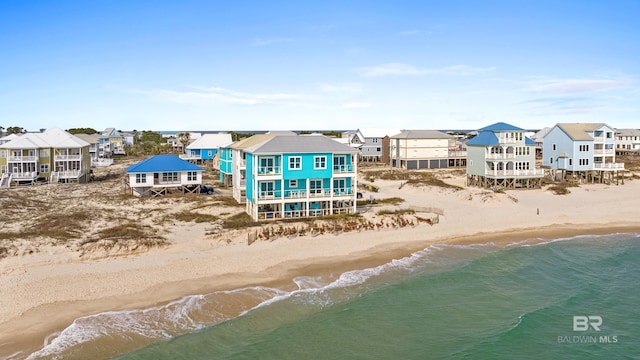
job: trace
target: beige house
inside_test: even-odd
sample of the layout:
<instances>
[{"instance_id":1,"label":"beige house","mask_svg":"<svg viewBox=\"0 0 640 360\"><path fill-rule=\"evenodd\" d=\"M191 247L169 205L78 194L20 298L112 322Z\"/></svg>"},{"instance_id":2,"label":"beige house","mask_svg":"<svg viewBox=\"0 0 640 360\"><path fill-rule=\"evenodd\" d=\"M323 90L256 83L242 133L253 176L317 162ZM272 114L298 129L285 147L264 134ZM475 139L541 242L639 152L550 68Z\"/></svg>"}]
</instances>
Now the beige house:
<instances>
[{"instance_id":1,"label":"beige house","mask_svg":"<svg viewBox=\"0 0 640 360\"><path fill-rule=\"evenodd\" d=\"M398 134L390 137L390 153L391 165L393 168L416 169L424 169L445 168L457 166L464 166L466 163L466 151L462 150L461 144L457 143L455 137L440 131L432 130L403 130Z\"/></svg>"}]
</instances>

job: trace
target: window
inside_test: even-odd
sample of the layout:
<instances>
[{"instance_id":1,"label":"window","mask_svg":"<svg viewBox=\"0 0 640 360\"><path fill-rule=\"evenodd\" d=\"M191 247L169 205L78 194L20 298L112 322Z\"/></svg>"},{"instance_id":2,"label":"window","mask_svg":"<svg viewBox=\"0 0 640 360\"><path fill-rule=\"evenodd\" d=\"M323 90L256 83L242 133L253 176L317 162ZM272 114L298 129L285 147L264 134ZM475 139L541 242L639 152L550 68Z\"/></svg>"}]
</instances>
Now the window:
<instances>
[{"instance_id":1,"label":"window","mask_svg":"<svg viewBox=\"0 0 640 360\"><path fill-rule=\"evenodd\" d=\"M606 138L609 139L613 138L612 137L612 132L607 132L606 134Z\"/></svg>"},{"instance_id":2,"label":"window","mask_svg":"<svg viewBox=\"0 0 640 360\"><path fill-rule=\"evenodd\" d=\"M326 156L315 156L314 159L314 169L326 169Z\"/></svg>"},{"instance_id":3,"label":"window","mask_svg":"<svg viewBox=\"0 0 640 360\"><path fill-rule=\"evenodd\" d=\"M551 164L553 164L553 158L551 158L549 159Z\"/></svg>"},{"instance_id":4,"label":"window","mask_svg":"<svg viewBox=\"0 0 640 360\"><path fill-rule=\"evenodd\" d=\"M0 150L0 158L5 158L7 157L7 153L6 150Z\"/></svg>"},{"instance_id":5,"label":"window","mask_svg":"<svg viewBox=\"0 0 640 360\"><path fill-rule=\"evenodd\" d=\"M41 164L40 167L40 172L43 173L48 173L49 171L49 164Z\"/></svg>"},{"instance_id":6,"label":"window","mask_svg":"<svg viewBox=\"0 0 640 360\"><path fill-rule=\"evenodd\" d=\"M557 150L557 147L555 143L553 144L552 145L552 149L553 151Z\"/></svg>"},{"instance_id":7,"label":"window","mask_svg":"<svg viewBox=\"0 0 640 360\"><path fill-rule=\"evenodd\" d=\"M187 180L190 181L197 181L197 172L193 171L188 171L187 174Z\"/></svg>"},{"instance_id":8,"label":"window","mask_svg":"<svg viewBox=\"0 0 640 360\"><path fill-rule=\"evenodd\" d=\"M137 175L136 173L136 183L146 183L146 174L142 173L143 174L138 173Z\"/></svg>"},{"instance_id":9,"label":"window","mask_svg":"<svg viewBox=\"0 0 640 360\"><path fill-rule=\"evenodd\" d=\"M473 160L469 160L469 166L473 166Z\"/></svg>"},{"instance_id":10,"label":"window","mask_svg":"<svg viewBox=\"0 0 640 360\"><path fill-rule=\"evenodd\" d=\"M49 150L47 149L42 149L44 150L40 150L40 157L44 158L48 158L49 156Z\"/></svg>"},{"instance_id":11,"label":"window","mask_svg":"<svg viewBox=\"0 0 640 360\"><path fill-rule=\"evenodd\" d=\"M298 180L296 179L292 180L289 180L289 188L298 188Z\"/></svg>"},{"instance_id":12,"label":"window","mask_svg":"<svg viewBox=\"0 0 640 360\"><path fill-rule=\"evenodd\" d=\"M310 193L313 194L318 194L322 193L322 180L316 179L318 180L311 180L309 181L310 185Z\"/></svg>"},{"instance_id":13,"label":"window","mask_svg":"<svg viewBox=\"0 0 640 360\"><path fill-rule=\"evenodd\" d=\"M297 156L295 156L289 158L289 170L300 170L301 168L301 157Z\"/></svg>"},{"instance_id":14,"label":"window","mask_svg":"<svg viewBox=\"0 0 640 360\"><path fill-rule=\"evenodd\" d=\"M379 148L378 146L376 149L377 152L380 152L381 150L380 146Z\"/></svg>"},{"instance_id":15,"label":"window","mask_svg":"<svg viewBox=\"0 0 640 360\"><path fill-rule=\"evenodd\" d=\"M572 166L572 160L570 157L569 162L569 166Z\"/></svg>"},{"instance_id":16,"label":"window","mask_svg":"<svg viewBox=\"0 0 640 360\"><path fill-rule=\"evenodd\" d=\"M166 173L162 173L162 182L177 182L178 180L178 173L176 172L164 172Z\"/></svg>"},{"instance_id":17,"label":"window","mask_svg":"<svg viewBox=\"0 0 640 360\"><path fill-rule=\"evenodd\" d=\"M377 138L373 138L372 141L374 143L378 143L379 141L379 139Z\"/></svg>"},{"instance_id":18,"label":"window","mask_svg":"<svg viewBox=\"0 0 640 360\"><path fill-rule=\"evenodd\" d=\"M212 151L208 151L208 156L211 157L213 155Z\"/></svg>"}]
</instances>

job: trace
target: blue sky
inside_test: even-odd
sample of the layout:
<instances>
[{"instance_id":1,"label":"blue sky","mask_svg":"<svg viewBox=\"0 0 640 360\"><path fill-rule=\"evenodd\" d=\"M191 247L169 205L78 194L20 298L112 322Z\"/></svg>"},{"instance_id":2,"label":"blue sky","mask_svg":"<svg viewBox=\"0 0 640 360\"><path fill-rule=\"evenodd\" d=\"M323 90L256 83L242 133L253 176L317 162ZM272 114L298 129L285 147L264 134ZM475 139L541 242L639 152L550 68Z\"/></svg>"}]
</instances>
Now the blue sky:
<instances>
[{"instance_id":1,"label":"blue sky","mask_svg":"<svg viewBox=\"0 0 640 360\"><path fill-rule=\"evenodd\" d=\"M619 128L640 128L640 21L640 1L549 1L543 0L475 1L141 1L137 0L53 1L0 0L0 127L21 126L30 131L52 127L92 127L100 130L110 126L125 130L247 130L393 128L420 129L475 129L500 121L526 128L539 128L561 122L604 122Z\"/></svg>"}]
</instances>

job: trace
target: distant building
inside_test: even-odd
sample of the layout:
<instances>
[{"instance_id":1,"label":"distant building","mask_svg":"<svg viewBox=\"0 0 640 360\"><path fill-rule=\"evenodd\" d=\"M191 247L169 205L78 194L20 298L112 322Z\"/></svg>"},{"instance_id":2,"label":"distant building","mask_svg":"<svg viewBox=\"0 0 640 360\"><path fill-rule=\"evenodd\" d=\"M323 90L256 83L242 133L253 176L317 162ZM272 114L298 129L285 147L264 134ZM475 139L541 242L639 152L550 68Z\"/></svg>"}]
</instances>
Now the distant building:
<instances>
[{"instance_id":1,"label":"distant building","mask_svg":"<svg viewBox=\"0 0 640 360\"><path fill-rule=\"evenodd\" d=\"M464 166L466 163L466 151L462 151L462 145L458 143L453 136L440 131L432 130L403 130L398 134L390 137L390 152L391 166L396 168L413 169L424 169L445 168L457 166Z\"/></svg>"},{"instance_id":2,"label":"distant building","mask_svg":"<svg viewBox=\"0 0 640 360\"><path fill-rule=\"evenodd\" d=\"M85 182L89 180L91 161L89 151L89 143L59 128L52 128L39 133L26 133L0 145L0 170L2 180L0 186L7 187L12 183L34 183L39 179L51 182Z\"/></svg>"},{"instance_id":3,"label":"distant building","mask_svg":"<svg viewBox=\"0 0 640 360\"><path fill-rule=\"evenodd\" d=\"M640 130L636 129L615 129L616 147L616 154L621 155L625 155L640 154Z\"/></svg>"},{"instance_id":4,"label":"distant building","mask_svg":"<svg viewBox=\"0 0 640 360\"><path fill-rule=\"evenodd\" d=\"M488 188L532 188L541 186L541 180L544 174L542 170L536 168L535 153L535 142L524 136L524 130L509 124L499 122L481 129L478 135L466 142L467 148L467 185Z\"/></svg>"},{"instance_id":5,"label":"distant building","mask_svg":"<svg viewBox=\"0 0 640 360\"><path fill-rule=\"evenodd\" d=\"M231 134L225 133L221 133L217 134L205 134L187 146L184 154L179 156L181 159L198 163L214 159L218 153L220 148L230 145L232 142Z\"/></svg>"},{"instance_id":6,"label":"distant building","mask_svg":"<svg viewBox=\"0 0 640 360\"><path fill-rule=\"evenodd\" d=\"M390 160L389 155L390 155L389 148L390 137L401 132L397 129L373 129L367 128L365 129L358 129L356 133L352 138L352 141L357 142L363 141L360 147L360 160L364 162L381 162L389 165Z\"/></svg>"},{"instance_id":7,"label":"distant building","mask_svg":"<svg viewBox=\"0 0 640 360\"><path fill-rule=\"evenodd\" d=\"M126 176L125 181L132 194L136 196L162 196L174 190L185 192L199 192L202 181L202 168L178 157L170 154L168 155L156 155L130 166L126 170ZM191 187L191 191L185 190Z\"/></svg>"}]
</instances>

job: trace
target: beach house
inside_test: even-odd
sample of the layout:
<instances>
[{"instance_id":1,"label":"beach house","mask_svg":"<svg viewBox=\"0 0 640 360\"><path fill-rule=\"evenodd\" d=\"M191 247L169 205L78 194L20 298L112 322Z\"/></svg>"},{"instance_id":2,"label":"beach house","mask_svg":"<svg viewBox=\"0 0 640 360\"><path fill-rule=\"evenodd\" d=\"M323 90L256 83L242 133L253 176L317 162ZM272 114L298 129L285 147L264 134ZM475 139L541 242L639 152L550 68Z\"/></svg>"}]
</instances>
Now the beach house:
<instances>
[{"instance_id":1,"label":"beach house","mask_svg":"<svg viewBox=\"0 0 640 360\"><path fill-rule=\"evenodd\" d=\"M323 135L312 135L260 137L256 135L242 146L245 155L246 211L255 220L310 217L344 213L354 213L356 209L357 164L358 150L335 141Z\"/></svg>"},{"instance_id":2,"label":"beach house","mask_svg":"<svg viewBox=\"0 0 640 360\"><path fill-rule=\"evenodd\" d=\"M181 159L198 163L202 163L206 161L212 162L218 153L220 148L230 145L232 142L231 134L225 133L220 133L216 134L205 134L200 137L190 144L186 146L185 153L180 155Z\"/></svg>"},{"instance_id":3,"label":"beach house","mask_svg":"<svg viewBox=\"0 0 640 360\"><path fill-rule=\"evenodd\" d=\"M184 193L199 193L202 182L202 168L188 161L181 159L177 156L169 154L167 155L156 155L128 167L126 171L125 183L133 196L153 196L153 197L165 195L173 191L178 191Z\"/></svg>"},{"instance_id":4,"label":"beach house","mask_svg":"<svg viewBox=\"0 0 640 360\"><path fill-rule=\"evenodd\" d=\"M390 162L389 157L390 153L389 149L390 137L401 132L397 129L394 129L364 128L366 129L358 129L357 134L353 137L353 141L363 141L361 143L359 157L360 161L369 162L381 162L387 164Z\"/></svg>"},{"instance_id":5,"label":"beach house","mask_svg":"<svg viewBox=\"0 0 640 360\"><path fill-rule=\"evenodd\" d=\"M523 129L503 122L499 122L480 129L478 135L467 141L467 185L496 189L531 188L540 187L544 172L536 167L535 154L535 142L524 135L525 129Z\"/></svg>"},{"instance_id":6,"label":"beach house","mask_svg":"<svg viewBox=\"0 0 640 360\"><path fill-rule=\"evenodd\" d=\"M13 184L34 184L39 180L54 182L85 182L89 180L91 161L89 151L90 144L60 128L52 128L38 133L28 133L15 137L14 139L0 145L0 168L1 178L0 185L7 187Z\"/></svg>"},{"instance_id":7,"label":"beach house","mask_svg":"<svg viewBox=\"0 0 640 360\"><path fill-rule=\"evenodd\" d=\"M640 153L640 130L636 129L616 129L615 132L616 153L619 155L636 155Z\"/></svg>"},{"instance_id":8,"label":"beach house","mask_svg":"<svg viewBox=\"0 0 640 360\"><path fill-rule=\"evenodd\" d=\"M432 130L403 130L398 134L390 137L390 156L392 168L415 169L429 169L446 168L456 166L464 166L466 163L466 152L461 149L462 145L457 142L455 137L440 131Z\"/></svg>"},{"instance_id":9,"label":"beach house","mask_svg":"<svg viewBox=\"0 0 640 360\"><path fill-rule=\"evenodd\" d=\"M614 129L606 124L602 123L558 123L544 136L543 151L543 166L551 169L552 175L557 180L574 180L580 182L604 182L613 178L620 171L624 171L624 164L615 162L615 142Z\"/></svg>"}]
</instances>

